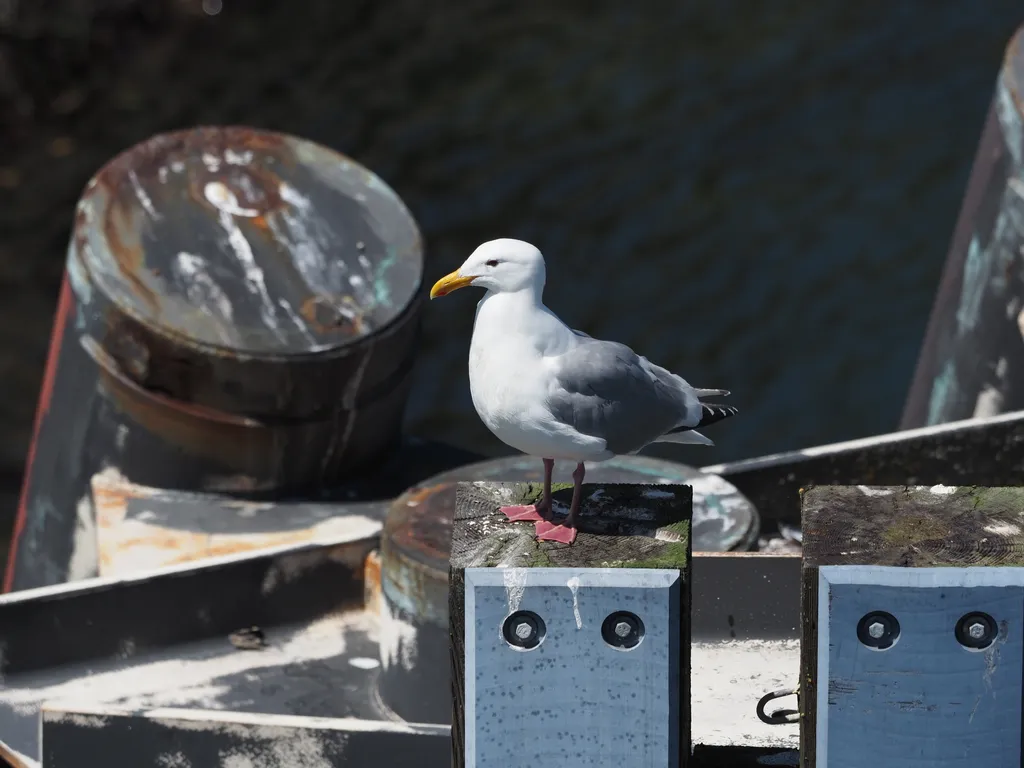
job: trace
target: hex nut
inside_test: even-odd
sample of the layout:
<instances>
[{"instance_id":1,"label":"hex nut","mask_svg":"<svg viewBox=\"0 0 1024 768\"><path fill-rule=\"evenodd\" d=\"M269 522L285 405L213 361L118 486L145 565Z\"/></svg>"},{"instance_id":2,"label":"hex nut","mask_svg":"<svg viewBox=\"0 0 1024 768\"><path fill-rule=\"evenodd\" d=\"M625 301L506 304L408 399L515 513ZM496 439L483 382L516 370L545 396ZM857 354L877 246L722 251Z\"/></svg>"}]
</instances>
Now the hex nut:
<instances>
[{"instance_id":1,"label":"hex nut","mask_svg":"<svg viewBox=\"0 0 1024 768\"><path fill-rule=\"evenodd\" d=\"M539 615L531 611L521 610L513 613L504 619L501 630L506 643L514 649L520 651L529 651L539 646L544 639L546 632L546 625Z\"/></svg>"},{"instance_id":2,"label":"hex nut","mask_svg":"<svg viewBox=\"0 0 1024 768\"><path fill-rule=\"evenodd\" d=\"M884 651L892 647L898 640L900 633L900 625L895 616L885 611L873 611L864 615L857 624L856 631L857 637L863 645L875 651Z\"/></svg>"}]
</instances>

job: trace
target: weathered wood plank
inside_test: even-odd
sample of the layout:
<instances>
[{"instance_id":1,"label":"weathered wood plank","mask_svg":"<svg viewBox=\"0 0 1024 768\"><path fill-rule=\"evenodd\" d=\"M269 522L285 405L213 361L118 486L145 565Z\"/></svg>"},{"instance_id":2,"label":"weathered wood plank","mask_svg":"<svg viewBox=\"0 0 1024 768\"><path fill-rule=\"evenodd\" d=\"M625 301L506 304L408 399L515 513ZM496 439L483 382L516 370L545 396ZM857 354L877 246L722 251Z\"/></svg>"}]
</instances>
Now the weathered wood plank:
<instances>
[{"instance_id":1,"label":"weathered wood plank","mask_svg":"<svg viewBox=\"0 0 1024 768\"><path fill-rule=\"evenodd\" d=\"M857 765L943 768L971 764L1020 764L1024 594L1024 488L989 488L828 486L803 491L804 566L802 575L801 732L801 765L834 768ZM968 632L972 625L982 636L980 648Z\"/></svg>"},{"instance_id":2,"label":"weathered wood plank","mask_svg":"<svg viewBox=\"0 0 1024 768\"><path fill-rule=\"evenodd\" d=\"M691 488L687 486L586 485L576 540L573 545L536 541L533 523L508 521L498 507L533 502L541 488L530 484L461 483L457 490L450 575L450 623L453 699L453 765L457 768L481 768L499 757L502 765L557 764L570 768L613 761L643 768L684 766L689 754L689 625ZM567 503L572 489L555 488L555 504ZM514 633L523 620L523 638Z\"/></svg>"},{"instance_id":3,"label":"weathered wood plank","mask_svg":"<svg viewBox=\"0 0 1024 768\"><path fill-rule=\"evenodd\" d=\"M908 487L822 486L809 489L803 493L804 558L807 566L854 564L914 567L941 566L1024 566L1024 488L1006 487Z\"/></svg>"}]
</instances>

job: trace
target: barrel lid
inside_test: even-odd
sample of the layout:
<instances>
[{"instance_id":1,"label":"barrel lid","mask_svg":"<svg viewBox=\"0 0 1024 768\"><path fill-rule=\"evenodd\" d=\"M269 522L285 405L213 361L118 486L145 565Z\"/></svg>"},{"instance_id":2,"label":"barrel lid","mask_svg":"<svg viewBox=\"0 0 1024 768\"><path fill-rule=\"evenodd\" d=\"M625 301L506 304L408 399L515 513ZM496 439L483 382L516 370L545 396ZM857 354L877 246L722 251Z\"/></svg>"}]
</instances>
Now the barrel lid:
<instances>
[{"instance_id":1,"label":"barrel lid","mask_svg":"<svg viewBox=\"0 0 1024 768\"><path fill-rule=\"evenodd\" d=\"M72 246L91 283L126 314L165 335L191 343L259 357L309 354L344 346L377 331L401 314L417 296L423 277L422 241L415 221L396 193L371 171L339 153L301 138L242 127L205 127L156 136L129 149L106 165L89 183L79 205Z\"/></svg>"}]
</instances>

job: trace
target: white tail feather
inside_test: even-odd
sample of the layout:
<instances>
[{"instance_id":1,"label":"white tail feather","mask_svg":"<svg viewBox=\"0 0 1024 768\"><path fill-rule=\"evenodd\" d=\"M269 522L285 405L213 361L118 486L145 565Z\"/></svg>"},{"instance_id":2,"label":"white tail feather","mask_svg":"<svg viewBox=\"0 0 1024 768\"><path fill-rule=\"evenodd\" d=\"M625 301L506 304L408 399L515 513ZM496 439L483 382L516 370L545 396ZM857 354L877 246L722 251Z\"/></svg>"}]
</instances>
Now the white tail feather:
<instances>
[{"instance_id":1,"label":"white tail feather","mask_svg":"<svg viewBox=\"0 0 1024 768\"><path fill-rule=\"evenodd\" d=\"M688 430L664 435L653 442L669 442L679 444L696 444L710 446L714 445L713 441L695 430Z\"/></svg>"},{"instance_id":2,"label":"white tail feather","mask_svg":"<svg viewBox=\"0 0 1024 768\"><path fill-rule=\"evenodd\" d=\"M726 396L730 395L730 391L722 389L708 389L694 388L694 392L698 398L701 398L713 396Z\"/></svg>"}]
</instances>

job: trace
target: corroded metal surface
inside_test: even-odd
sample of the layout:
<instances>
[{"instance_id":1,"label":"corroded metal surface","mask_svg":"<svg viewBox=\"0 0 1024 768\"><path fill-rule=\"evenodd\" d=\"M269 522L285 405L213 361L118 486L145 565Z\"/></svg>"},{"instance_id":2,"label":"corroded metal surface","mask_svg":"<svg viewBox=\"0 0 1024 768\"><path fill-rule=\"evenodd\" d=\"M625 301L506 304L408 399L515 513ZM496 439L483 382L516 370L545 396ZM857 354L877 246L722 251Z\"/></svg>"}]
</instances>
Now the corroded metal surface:
<instances>
[{"instance_id":1,"label":"corroded metal surface","mask_svg":"<svg viewBox=\"0 0 1024 768\"><path fill-rule=\"evenodd\" d=\"M412 356L421 301L422 245L416 224L400 199L376 175L342 155L295 137L231 127L198 129L157 136L114 158L88 185L79 203L67 267L87 336L122 375L187 407L202 406L254 418L328 420L371 400L403 379Z\"/></svg>"},{"instance_id":2,"label":"corroded metal surface","mask_svg":"<svg viewBox=\"0 0 1024 768\"><path fill-rule=\"evenodd\" d=\"M371 172L339 154L297 138L245 128L201 128L156 136L113 159L89 184L79 204L73 248L84 276L131 316L186 345L204 344L222 349L225 354L292 355L341 346L385 327L404 310L419 289L422 272L420 235L411 216L394 193Z\"/></svg>"},{"instance_id":3,"label":"corroded metal surface","mask_svg":"<svg viewBox=\"0 0 1024 768\"><path fill-rule=\"evenodd\" d=\"M269 498L264 494L229 494L170 490L131 482L113 466L92 477L91 506L95 513L94 535L100 576L120 575L164 564L191 562L209 558L344 536L377 538L392 499L402 489L464 462L472 455L435 443L410 439L404 440L390 458L360 480L340 485L327 492L299 498ZM375 583L379 586L379 567Z\"/></svg>"},{"instance_id":4,"label":"corroded metal surface","mask_svg":"<svg viewBox=\"0 0 1024 768\"><path fill-rule=\"evenodd\" d=\"M354 510L327 503L254 501L221 495L193 494L157 489L130 483L114 470L109 469L93 477L92 488L97 527L99 576L114 576L210 558L348 537L376 541L381 528L380 520Z\"/></svg>"},{"instance_id":5,"label":"corroded metal surface","mask_svg":"<svg viewBox=\"0 0 1024 768\"><path fill-rule=\"evenodd\" d=\"M417 226L401 200L376 175L340 154L294 137L234 127L198 129L157 136L117 156L90 181L78 205L62 291L5 584L8 589L52 584L97 573L89 483L93 474L111 465L133 482L176 490L317 493L378 464L396 447L409 388L421 305L422 247Z\"/></svg>"},{"instance_id":6,"label":"corroded metal surface","mask_svg":"<svg viewBox=\"0 0 1024 768\"><path fill-rule=\"evenodd\" d=\"M1024 174L1024 27L1009 42L974 163L901 422L904 429L976 417L990 416L1024 408Z\"/></svg>"}]
</instances>

